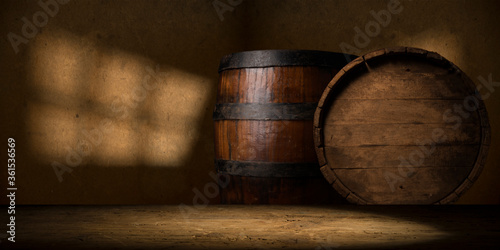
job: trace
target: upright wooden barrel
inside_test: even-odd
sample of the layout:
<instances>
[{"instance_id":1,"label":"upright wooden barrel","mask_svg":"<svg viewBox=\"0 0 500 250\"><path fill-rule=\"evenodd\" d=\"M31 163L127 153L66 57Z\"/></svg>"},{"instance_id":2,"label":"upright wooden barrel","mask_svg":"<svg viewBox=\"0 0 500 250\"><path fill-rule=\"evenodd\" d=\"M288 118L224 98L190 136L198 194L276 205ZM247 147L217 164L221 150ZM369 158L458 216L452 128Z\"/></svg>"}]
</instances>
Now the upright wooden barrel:
<instances>
[{"instance_id":1,"label":"upright wooden barrel","mask_svg":"<svg viewBox=\"0 0 500 250\"><path fill-rule=\"evenodd\" d=\"M375 51L358 58L347 65L334 77L321 97L315 115L315 143L322 173L338 192L352 202L362 204L446 204L455 200L470 187L477 178L485 162L490 141L490 128L484 104L473 83L460 69L436 53L416 48L399 47Z\"/></svg>"},{"instance_id":2,"label":"upright wooden barrel","mask_svg":"<svg viewBox=\"0 0 500 250\"><path fill-rule=\"evenodd\" d=\"M220 75L217 94L216 106L213 115L215 126L215 163L221 185L221 202L227 204L304 204L331 203L342 199L328 185L321 175L315 153L312 132L314 111L322 92L332 78L353 56L335 53L316 51L270 50L241 52L222 57L219 70Z\"/></svg>"}]
</instances>

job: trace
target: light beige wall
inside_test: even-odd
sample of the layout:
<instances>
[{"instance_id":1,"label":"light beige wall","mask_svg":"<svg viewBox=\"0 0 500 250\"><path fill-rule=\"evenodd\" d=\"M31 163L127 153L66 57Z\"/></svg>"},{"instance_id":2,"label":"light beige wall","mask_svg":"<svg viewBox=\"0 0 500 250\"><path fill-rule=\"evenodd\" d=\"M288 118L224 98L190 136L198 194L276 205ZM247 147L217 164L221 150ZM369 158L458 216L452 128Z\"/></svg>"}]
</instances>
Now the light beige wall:
<instances>
[{"instance_id":1,"label":"light beige wall","mask_svg":"<svg viewBox=\"0 0 500 250\"><path fill-rule=\"evenodd\" d=\"M5 142L9 136L16 139L18 203L29 204L176 204L180 203L193 204L194 187L203 192L212 179L209 173L213 170L213 130L211 116L218 74L217 67L221 56L235 51L258 49L308 49L340 51L340 44L356 46L353 40L356 26L364 30L366 24L375 19L369 12L386 10L388 1L244 1L223 13L220 19L211 1L70 1L59 9L27 44L20 44L17 55L8 39L9 31L21 36L24 16L32 21L33 15L44 10L34 1L10 1L1 1L0 47L1 111L0 139ZM500 81L500 31L499 4L495 1L401 1L401 13L391 15L391 21L355 52L359 55L378 48L398 45L419 47L438 52L456 64L477 83L480 76ZM499 138L496 134L500 126L499 87L486 101L492 128L492 147L484 172L471 189L460 199L458 203L500 203L500 189L495 177L500 175ZM72 168L72 173L64 173L60 182L52 167L55 161ZM2 170L0 177L3 184L7 174ZM0 199L5 202L4 193ZM2 147L6 151L6 141Z\"/></svg>"}]
</instances>

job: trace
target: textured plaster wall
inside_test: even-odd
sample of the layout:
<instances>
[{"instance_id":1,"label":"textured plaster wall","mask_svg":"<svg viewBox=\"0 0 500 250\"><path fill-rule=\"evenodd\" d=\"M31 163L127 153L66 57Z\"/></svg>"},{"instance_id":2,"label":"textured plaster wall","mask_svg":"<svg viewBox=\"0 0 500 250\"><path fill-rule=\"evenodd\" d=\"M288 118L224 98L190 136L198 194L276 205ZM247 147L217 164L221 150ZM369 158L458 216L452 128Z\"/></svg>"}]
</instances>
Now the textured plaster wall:
<instances>
[{"instance_id":1,"label":"textured plaster wall","mask_svg":"<svg viewBox=\"0 0 500 250\"><path fill-rule=\"evenodd\" d=\"M39 32L19 45L17 54L9 42L8 33L22 35L23 17L30 21L43 9L34 1L8 1L0 2L0 80L1 123L0 128L0 148L6 152L8 136L16 139L16 171L17 203L26 204L193 204L193 187L203 193L213 180L210 174L213 169L213 130L211 116L217 81L217 68L221 55L243 50L264 49L308 49L341 51L341 44L358 55L387 46L414 46L437 52L456 64L479 85L478 75L500 81L500 16L500 4L496 1L403 1L386 25L372 31L369 41L354 41L357 26L365 33L365 25L375 20L370 11L388 10L388 1L245 1L228 9L220 18L211 1L70 1L47 15L47 24L42 23L43 17L38 16ZM487 164L480 178L458 203L500 203L500 190L497 178L500 174L500 137L496 134L500 129L500 86L485 100L492 129L492 143ZM0 171L2 187L0 201L6 202L5 189L6 171ZM6 155L1 155L0 162L7 162ZM53 164L62 172L57 176Z\"/></svg>"}]
</instances>

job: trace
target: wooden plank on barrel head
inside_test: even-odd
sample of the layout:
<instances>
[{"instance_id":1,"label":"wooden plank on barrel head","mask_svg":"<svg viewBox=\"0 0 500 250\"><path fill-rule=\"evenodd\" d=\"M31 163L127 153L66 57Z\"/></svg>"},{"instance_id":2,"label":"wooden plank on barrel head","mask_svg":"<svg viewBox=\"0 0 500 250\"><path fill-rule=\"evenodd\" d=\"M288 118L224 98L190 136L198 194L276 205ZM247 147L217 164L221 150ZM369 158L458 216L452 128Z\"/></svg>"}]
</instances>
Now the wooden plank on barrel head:
<instances>
[{"instance_id":1,"label":"wooden plank on barrel head","mask_svg":"<svg viewBox=\"0 0 500 250\"><path fill-rule=\"evenodd\" d=\"M461 105L462 100L389 100L376 99L374 100L336 100L333 102L334 108L325 113L324 125L333 124L361 124L384 123L445 123L443 116L449 109L452 115L458 116L452 110L454 105ZM477 112L472 112L467 120L474 123L478 123L478 116Z\"/></svg>"},{"instance_id":2,"label":"wooden plank on barrel head","mask_svg":"<svg viewBox=\"0 0 500 250\"><path fill-rule=\"evenodd\" d=\"M425 168L415 168L413 173L409 176L403 175L396 169L391 168L389 169L333 169L339 180L352 192L368 203L379 204L431 204L436 202L453 191L462 183L469 173L470 168L450 168Z\"/></svg>"},{"instance_id":3,"label":"wooden plank on barrel head","mask_svg":"<svg viewBox=\"0 0 500 250\"><path fill-rule=\"evenodd\" d=\"M461 145L466 144L479 144L480 140L480 129L474 124L462 124L459 129L455 130L452 125L440 124L351 124L333 125L329 124L324 126L324 143L326 147L349 146L349 147L358 146L393 145L420 145L427 144L429 139L433 139L433 133L439 144Z\"/></svg>"},{"instance_id":4,"label":"wooden plank on barrel head","mask_svg":"<svg viewBox=\"0 0 500 250\"><path fill-rule=\"evenodd\" d=\"M446 75L439 75L418 73L399 72L391 74L376 71L369 74L361 75L354 81L349 83L349 87L344 89L334 97L337 99L359 99L363 100L372 99L454 99L464 101L466 91L468 91L468 87L456 84L457 79Z\"/></svg>"},{"instance_id":5,"label":"wooden plank on barrel head","mask_svg":"<svg viewBox=\"0 0 500 250\"><path fill-rule=\"evenodd\" d=\"M337 169L348 168L385 168L392 167L396 168L401 165L411 164L415 167L473 167L476 161L475 152L479 150L479 145L436 145L431 143L418 146L382 146L360 147L328 147L324 148L326 157L329 164Z\"/></svg>"}]
</instances>

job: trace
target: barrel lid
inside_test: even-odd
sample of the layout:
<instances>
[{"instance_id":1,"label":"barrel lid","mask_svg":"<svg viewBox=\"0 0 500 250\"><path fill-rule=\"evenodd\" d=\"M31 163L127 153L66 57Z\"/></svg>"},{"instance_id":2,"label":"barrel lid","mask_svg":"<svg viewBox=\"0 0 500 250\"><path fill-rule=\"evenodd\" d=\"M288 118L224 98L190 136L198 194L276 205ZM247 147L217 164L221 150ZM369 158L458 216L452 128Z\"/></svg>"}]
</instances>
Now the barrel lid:
<instances>
[{"instance_id":1,"label":"barrel lid","mask_svg":"<svg viewBox=\"0 0 500 250\"><path fill-rule=\"evenodd\" d=\"M314 66L335 67L340 68L357 57L353 55L340 53L322 51L312 50L255 50L253 51L247 51L230 54L222 57L219 68L219 72L230 69L263 67L282 66Z\"/></svg>"},{"instance_id":2,"label":"barrel lid","mask_svg":"<svg viewBox=\"0 0 500 250\"><path fill-rule=\"evenodd\" d=\"M334 77L325 90L318 104L314 118L314 139L316 151L323 175L332 186L350 202L361 204L446 204L454 201L469 188L478 177L485 163L490 142L490 127L485 106L473 82L458 67L435 52L409 47L397 47L377 50L359 57L348 64Z\"/></svg>"}]
</instances>

